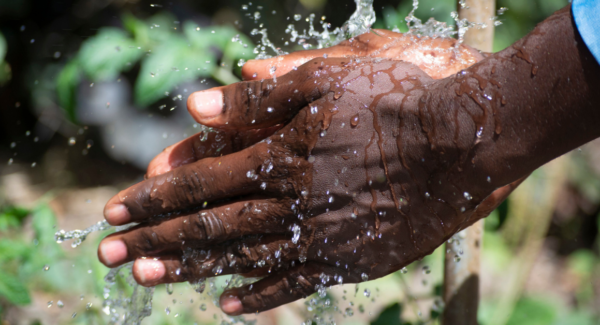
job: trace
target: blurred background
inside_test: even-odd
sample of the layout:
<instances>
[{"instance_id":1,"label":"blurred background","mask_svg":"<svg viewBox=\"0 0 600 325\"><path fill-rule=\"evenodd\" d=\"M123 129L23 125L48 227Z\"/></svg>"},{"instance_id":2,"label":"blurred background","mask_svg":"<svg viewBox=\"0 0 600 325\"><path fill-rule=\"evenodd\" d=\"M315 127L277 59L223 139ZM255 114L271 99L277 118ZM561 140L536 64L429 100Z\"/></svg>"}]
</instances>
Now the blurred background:
<instances>
[{"instance_id":1,"label":"blurred background","mask_svg":"<svg viewBox=\"0 0 600 325\"><path fill-rule=\"evenodd\" d=\"M203 1L183 0L64 0L58 1L0 0L0 324L106 324L110 320L102 308L107 269L96 260L96 246L105 234L92 233L84 244L74 249L67 243L55 244L54 233L59 230L83 229L102 219L103 204L119 190L142 179L148 161L165 147L197 132L199 128L187 114L185 102L189 93L239 80L242 62L255 57L261 35L252 30L265 28L274 45L291 52L303 47L289 40L284 28L293 22L298 30L308 29L307 17L311 13L335 27L342 25L356 8L352 0L266 0L249 2L240 0ZM527 324L600 324L600 142L594 141L540 168L486 220L483 251L482 288L479 318L482 325ZM357 286L348 284L330 291L326 298L333 306L323 313L321 321L345 324L439 324L443 252L441 247L433 254L392 275ZM225 317L212 303L212 297L196 293L187 283L172 288L156 287L152 314L145 324L231 324L239 321ZM498 52L529 32L539 22L567 4L569 0L497 0L498 8L509 8L498 18L503 24L495 28L494 50ZM247 318L261 324L295 324L317 322L313 314L327 304L315 297ZM375 0L378 28L406 30L405 17L412 7L412 0ZM457 8L454 0L420 0L417 16L424 20L431 17L452 23L449 13ZM221 279L209 285L218 294L225 280Z\"/></svg>"}]
</instances>

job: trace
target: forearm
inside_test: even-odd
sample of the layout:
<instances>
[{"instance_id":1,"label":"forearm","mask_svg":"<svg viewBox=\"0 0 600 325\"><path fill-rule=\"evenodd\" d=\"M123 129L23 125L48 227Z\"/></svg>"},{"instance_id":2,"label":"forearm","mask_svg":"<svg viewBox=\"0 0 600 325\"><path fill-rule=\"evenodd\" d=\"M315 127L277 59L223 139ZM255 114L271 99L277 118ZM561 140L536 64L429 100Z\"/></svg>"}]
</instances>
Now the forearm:
<instances>
[{"instance_id":1,"label":"forearm","mask_svg":"<svg viewBox=\"0 0 600 325\"><path fill-rule=\"evenodd\" d=\"M545 163L600 136L600 66L588 50L579 35L572 19L570 8L565 8L538 25L536 29L507 49L491 56L461 73L440 82L437 95L427 98L428 105L441 108L440 118L451 122L456 113L460 118L455 125L456 145L468 153L464 154L456 168L457 182L465 185L469 182L482 188L497 188L524 176ZM439 119L432 123L444 123Z\"/></svg>"}]
</instances>

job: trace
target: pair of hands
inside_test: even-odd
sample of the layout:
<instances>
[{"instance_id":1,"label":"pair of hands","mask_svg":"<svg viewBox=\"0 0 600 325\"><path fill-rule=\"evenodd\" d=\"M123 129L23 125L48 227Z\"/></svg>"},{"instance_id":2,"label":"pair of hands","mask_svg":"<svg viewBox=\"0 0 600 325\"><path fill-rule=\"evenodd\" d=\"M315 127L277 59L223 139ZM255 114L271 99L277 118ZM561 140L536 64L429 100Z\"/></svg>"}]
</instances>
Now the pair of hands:
<instances>
[{"instance_id":1,"label":"pair of hands","mask_svg":"<svg viewBox=\"0 0 600 325\"><path fill-rule=\"evenodd\" d=\"M457 125L440 128L433 120L444 107L428 107L426 98L436 95L436 80L452 75L484 58L480 53L451 39L418 38L378 29L328 49L297 52L267 60L247 62L242 71L245 81L192 94L188 100L188 110L199 123L216 128L215 132L197 134L164 150L149 165L146 180L120 192L107 203L104 213L107 221L114 226L135 222L141 223L130 229L110 235L101 242L98 252L101 262L111 268L134 260L133 273L137 282L146 286L175 282L190 281L221 274L243 274L265 277L251 286L228 290L221 296L221 309L231 315L267 310L306 296L326 287L341 283L355 283L387 275L430 253L455 233L490 213L519 183L512 183L493 192L491 187L470 193L464 190L470 180L456 181L469 149L457 145L459 117L446 123Z\"/></svg>"}]
</instances>

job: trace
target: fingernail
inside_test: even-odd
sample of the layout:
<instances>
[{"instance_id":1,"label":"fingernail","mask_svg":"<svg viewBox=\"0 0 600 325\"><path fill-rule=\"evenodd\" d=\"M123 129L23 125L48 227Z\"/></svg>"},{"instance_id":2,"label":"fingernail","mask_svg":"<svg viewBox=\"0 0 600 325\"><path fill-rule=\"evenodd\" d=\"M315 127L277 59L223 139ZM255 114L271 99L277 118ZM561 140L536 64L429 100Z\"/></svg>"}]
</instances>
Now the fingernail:
<instances>
[{"instance_id":1,"label":"fingernail","mask_svg":"<svg viewBox=\"0 0 600 325\"><path fill-rule=\"evenodd\" d=\"M120 240L106 240L102 242L101 241L99 250L103 261L107 266L111 266L119 263L123 261L127 258L128 253L127 248L124 242Z\"/></svg>"},{"instance_id":2,"label":"fingernail","mask_svg":"<svg viewBox=\"0 0 600 325\"><path fill-rule=\"evenodd\" d=\"M153 259L139 259L134 263L136 264L134 269L138 279L143 283L153 283L163 278L166 272L165 266L161 261Z\"/></svg>"},{"instance_id":3,"label":"fingernail","mask_svg":"<svg viewBox=\"0 0 600 325\"><path fill-rule=\"evenodd\" d=\"M226 314L235 316L236 315L240 315L243 311L242 303L241 302L237 296L231 295L222 295L220 300L220 304L221 308Z\"/></svg>"},{"instance_id":4,"label":"fingernail","mask_svg":"<svg viewBox=\"0 0 600 325\"><path fill-rule=\"evenodd\" d=\"M127 223L130 221L131 217L127 208L122 204L115 204L105 209L105 217L108 222L113 225L119 225Z\"/></svg>"},{"instance_id":5,"label":"fingernail","mask_svg":"<svg viewBox=\"0 0 600 325\"><path fill-rule=\"evenodd\" d=\"M191 96L192 101L191 101L194 106L194 108L201 118L212 118L222 113L223 107L223 94L221 90L210 90L193 93Z\"/></svg>"}]
</instances>

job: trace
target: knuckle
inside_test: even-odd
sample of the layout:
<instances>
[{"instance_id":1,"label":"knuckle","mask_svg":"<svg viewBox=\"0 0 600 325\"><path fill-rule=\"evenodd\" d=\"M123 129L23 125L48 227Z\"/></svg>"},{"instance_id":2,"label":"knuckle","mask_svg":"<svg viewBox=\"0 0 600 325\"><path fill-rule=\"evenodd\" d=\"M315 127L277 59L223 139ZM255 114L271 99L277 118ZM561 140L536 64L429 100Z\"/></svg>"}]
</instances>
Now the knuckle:
<instances>
[{"instance_id":1,"label":"knuckle","mask_svg":"<svg viewBox=\"0 0 600 325\"><path fill-rule=\"evenodd\" d=\"M160 246L161 248L159 236L151 227L140 229L136 236L137 240L133 242L130 241L130 248L133 254L141 255L148 254L156 252Z\"/></svg>"},{"instance_id":2,"label":"knuckle","mask_svg":"<svg viewBox=\"0 0 600 325\"><path fill-rule=\"evenodd\" d=\"M206 211L200 212L193 216L187 218L189 227L183 227L184 230L188 238L193 238L197 240L209 242L221 238L225 233L225 229L222 221L213 210Z\"/></svg>"}]
</instances>

